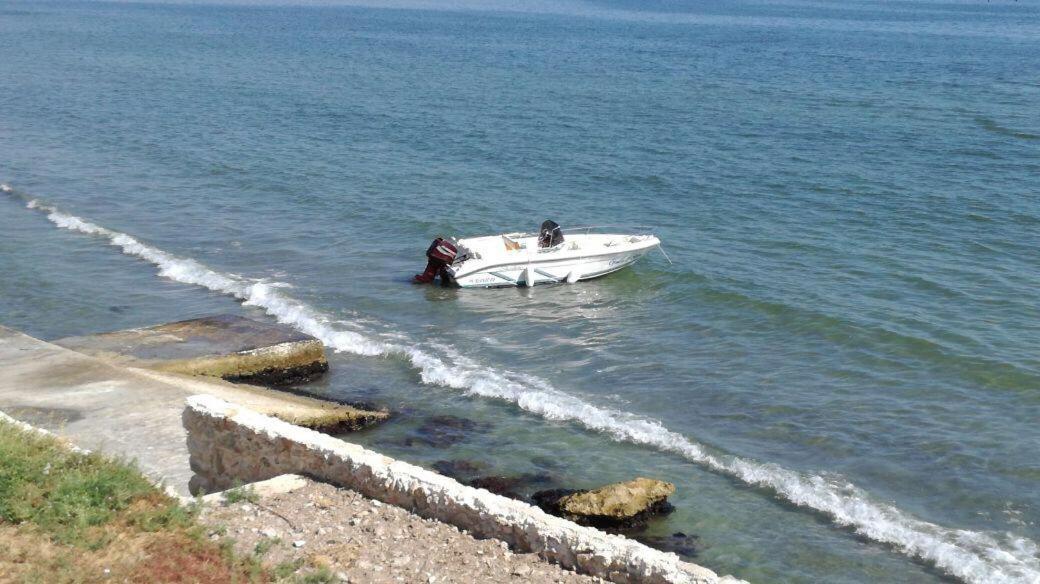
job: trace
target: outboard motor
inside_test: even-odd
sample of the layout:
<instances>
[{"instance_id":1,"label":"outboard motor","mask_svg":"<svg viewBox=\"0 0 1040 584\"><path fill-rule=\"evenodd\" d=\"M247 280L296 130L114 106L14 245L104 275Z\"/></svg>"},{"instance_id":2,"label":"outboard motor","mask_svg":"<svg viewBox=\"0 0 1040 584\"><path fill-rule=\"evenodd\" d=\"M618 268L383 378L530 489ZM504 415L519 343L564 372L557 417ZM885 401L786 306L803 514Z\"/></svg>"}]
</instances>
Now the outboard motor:
<instances>
[{"instance_id":1,"label":"outboard motor","mask_svg":"<svg viewBox=\"0 0 1040 584\"><path fill-rule=\"evenodd\" d=\"M541 226L538 242L539 248L550 248L560 244L565 240L560 226L552 220L545 220Z\"/></svg>"},{"instance_id":2,"label":"outboard motor","mask_svg":"<svg viewBox=\"0 0 1040 584\"><path fill-rule=\"evenodd\" d=\"M439 274L443 285L448 282L449 276L445 269L453 263L457 255L458 251L455 245L449 241L437 236L426 251L428 263L424 272L414 277L415 282L420 283L431 283Z\"/></svg>"}]
</instances>

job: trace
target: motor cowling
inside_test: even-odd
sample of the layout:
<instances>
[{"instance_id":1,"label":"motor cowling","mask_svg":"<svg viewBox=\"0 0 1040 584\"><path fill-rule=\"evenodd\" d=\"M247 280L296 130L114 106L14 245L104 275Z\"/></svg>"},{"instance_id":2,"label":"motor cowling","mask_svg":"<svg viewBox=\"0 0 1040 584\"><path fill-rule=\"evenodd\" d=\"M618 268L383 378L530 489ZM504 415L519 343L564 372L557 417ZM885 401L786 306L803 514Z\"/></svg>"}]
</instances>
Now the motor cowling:
<instances>
[{"instance_id":1,"label":"motor cowling","mask_svg":"<svg viewBox=\"0 0 1040 584\"><path fill-rule=\"evenodd\" d=\"M427 257L432 260L437 260L449 265L454 262L458 252L457 247L449 241L442 238L438 237L431 244L426 253Z\"/></svg>"},{"instance_id":2,"label":"motor cowling","mask_svg":"<svg viewBox=\"0 0 1040 584\"><path fill-rule=\"evenodd\" d=\"M440 237L434 239L426 252L428 263L424 272L414 277L415 281L419 283L431 283L439 275L443 284L447 284L449 280L450 276L445 269L452 264L458 255L457 247L451 242Z\"/></svg>"}]
</instances>

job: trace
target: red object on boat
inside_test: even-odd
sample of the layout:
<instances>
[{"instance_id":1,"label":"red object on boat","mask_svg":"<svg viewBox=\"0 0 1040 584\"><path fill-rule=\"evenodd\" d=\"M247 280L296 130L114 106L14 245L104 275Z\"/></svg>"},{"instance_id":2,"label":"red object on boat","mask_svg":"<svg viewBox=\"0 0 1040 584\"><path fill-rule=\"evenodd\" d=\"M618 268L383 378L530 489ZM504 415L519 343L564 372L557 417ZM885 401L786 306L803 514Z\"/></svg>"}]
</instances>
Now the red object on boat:
<instances>
[{"instance_id":1,"label":"red object on boat","mask_svg":"<svg viewBox=\"0 0 1040 584\"><path fill-rule=\"evenodd\" d=\"M414 279L417 283L431 283L437 275L440 275L442 282L447 282L448 276L445 270L455 259L458 253L455 245L449 241L442 238L438 237L431 244L427 250L428 263L425 271L421 274L415 276Z\"/></svg>"},{"instance_id":2,"label":"red object on boat","mask_svg":"<svg viewBox=\"0 0 1040 584\"><path fill-rule=\"evenodd\" d=\"M427 257L440 260L449 265L454 261L457 255L457 249L455 245L449 241L442 238L438 237L433 242L427 251Z\"/></svg>"}]
</instances>

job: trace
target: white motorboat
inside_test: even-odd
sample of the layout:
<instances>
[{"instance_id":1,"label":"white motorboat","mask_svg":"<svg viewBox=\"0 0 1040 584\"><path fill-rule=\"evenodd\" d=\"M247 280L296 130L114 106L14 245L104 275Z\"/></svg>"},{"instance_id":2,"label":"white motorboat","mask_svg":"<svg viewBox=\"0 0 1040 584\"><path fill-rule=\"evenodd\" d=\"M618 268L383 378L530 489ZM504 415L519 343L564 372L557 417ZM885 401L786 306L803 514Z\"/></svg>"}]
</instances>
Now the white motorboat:
<instances>
[{"instance_id":1,"label":"white motorboat","mask_svg":"<svg viewBox=\"0 0 1040 584\"><path fill-rule=\"evenodd\" d=\"M430 282L434 272L439 273L443 283L465 287L486 287L531 286L550 283L571 283L603 276L627 267L660 244L660 240L652 234L597 233L604 228L577 228L564 230L550 220L543 224L540 233L512 233L457 239L437 239L427 252L431 262L426 276L418 276L417 281Z\"/></svg>"}]
</instances>

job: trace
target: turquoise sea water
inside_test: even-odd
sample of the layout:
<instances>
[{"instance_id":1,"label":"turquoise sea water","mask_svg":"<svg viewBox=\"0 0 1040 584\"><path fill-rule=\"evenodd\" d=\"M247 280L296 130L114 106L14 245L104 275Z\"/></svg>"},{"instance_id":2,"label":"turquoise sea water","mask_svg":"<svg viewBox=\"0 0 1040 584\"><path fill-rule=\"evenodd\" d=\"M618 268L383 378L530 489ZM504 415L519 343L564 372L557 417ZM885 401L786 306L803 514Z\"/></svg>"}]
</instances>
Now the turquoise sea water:
<instances>
[{"instance_id":1,"label":"turquoise sea water","mask_svg":"<svg viewBox=\"0 0 1040 584\"><path fill-rule=\"evenodd\" d=\"M281 7L1 1L0 6L0 183L0 322L48 339L228 311L282 320L323 338L332 353L332 374L311 391L386 404L401 413L395 423L353 438L422 465L453 458L478 461L492 474L546 472L564 486L585 487L642 474L674 481L676 512L650 530L697 534L703 547L693 561L757 582L1040 582L1040 309L1040 9L1035 2L903 1L540 2ZM630 270L589 283L524 290L449 290L409 285L430 238L533 229L546 217L566 225L653 224L673 262L652 255ZM428 416L442 413L474 419L478 430L446 448L409 440Z\"/></svg>"}]
</instances>

